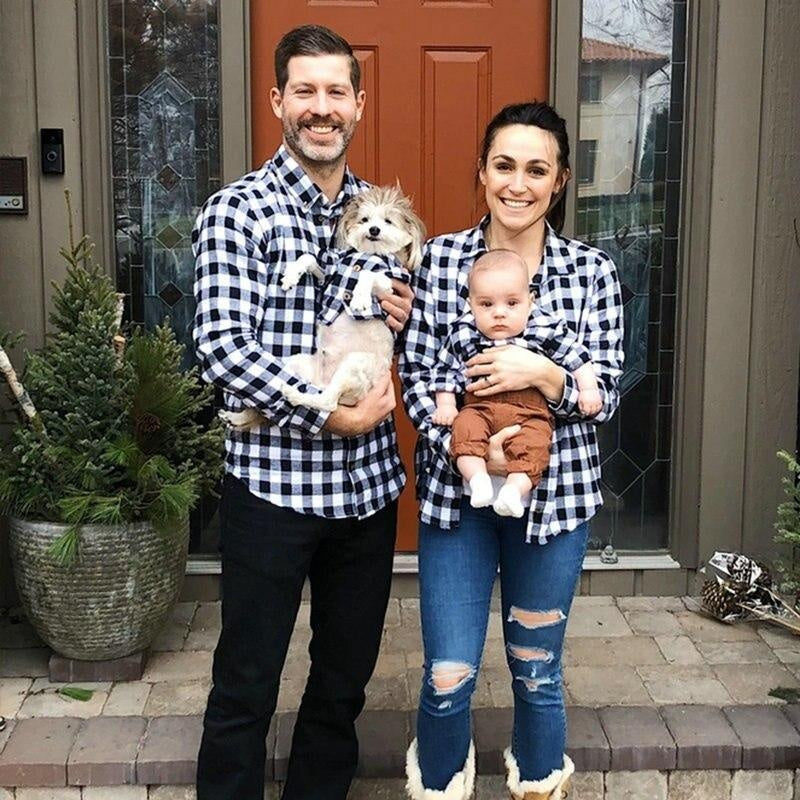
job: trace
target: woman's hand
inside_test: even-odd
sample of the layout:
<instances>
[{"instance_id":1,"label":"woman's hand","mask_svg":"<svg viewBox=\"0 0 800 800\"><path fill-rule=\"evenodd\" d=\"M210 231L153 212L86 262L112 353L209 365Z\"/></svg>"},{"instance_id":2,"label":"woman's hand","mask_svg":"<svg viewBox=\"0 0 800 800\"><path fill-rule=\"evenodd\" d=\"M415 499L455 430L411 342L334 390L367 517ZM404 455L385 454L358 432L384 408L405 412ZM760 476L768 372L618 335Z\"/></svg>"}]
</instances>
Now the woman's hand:
<instances>
[{"instance_id":1,"label":"woman's hand","mask_svg":"<svg viewBox=\"0 0 800 800\"><path fill-rule=\"evenodd\" d=\"M494 475L505 476L508 474L507 463L503 446L504 441L521 430L521 425L512 425L502 429L490 436L488 444L488 451L486 459L487 473Z\"/></svg>"},{"instance_id":2,"label":"woman's hand","mask_svg":"<svg viewBox=\"0 0 800 800\"><path fill-rule=\"evenodd\" d=\"M556 404L563 397L565 378L565 371L547 357L516 345L507 345L496 347L491 347L467 361L466 376L472 381L466 385L466 390L472 392L478 397L490 397L501 392L514 391L532 387L540 390L547 400Z\"/></svg>"},{"instance_id":3,"label":"woman's hand","mask_svg":"<svg viewBox=\"0 0 800 800\"><path fill-rule=\"evenodd\" d=\"M489 397L500 392L515 391L532 387L541 388L539 384L553 367L559 368L545 356L516 345L506 345L497 347L491 347L467 361L466 377L472 380L465 388L479 397Z\"/></svg>"}]
</instances>

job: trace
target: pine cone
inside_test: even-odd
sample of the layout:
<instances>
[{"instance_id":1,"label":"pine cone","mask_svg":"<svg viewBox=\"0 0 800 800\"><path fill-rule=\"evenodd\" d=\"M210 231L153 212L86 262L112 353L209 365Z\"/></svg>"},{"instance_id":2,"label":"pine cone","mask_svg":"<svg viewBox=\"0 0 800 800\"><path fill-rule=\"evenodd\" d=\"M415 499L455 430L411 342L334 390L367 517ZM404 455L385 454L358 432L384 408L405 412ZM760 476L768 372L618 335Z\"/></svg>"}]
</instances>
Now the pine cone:
<instances>
[{"instance_id":1,"label":"pine cone","mask_svg":"<svg viewBox=\"0 0 800 800\"><path fill-rule=\"evenodd\" d=\"M706 581L703 585L701 592L702 605L710 614L719 619L723 619L732 614L737 614L741 612L739 605L739 599L736 594L727 589L716 581Z\"/></svg>"},{"instance_id":2,"label":"pine cone","mask_svg":"<svg viewBox=\"0 0 800 800\"><path fill-rule=\"evenodd\" d=\"M155 432L161 428L161 422L159 418L148 412L144 412L134 420L135 428L141 433L145 434Z\"/></svg>"}]
</instances>

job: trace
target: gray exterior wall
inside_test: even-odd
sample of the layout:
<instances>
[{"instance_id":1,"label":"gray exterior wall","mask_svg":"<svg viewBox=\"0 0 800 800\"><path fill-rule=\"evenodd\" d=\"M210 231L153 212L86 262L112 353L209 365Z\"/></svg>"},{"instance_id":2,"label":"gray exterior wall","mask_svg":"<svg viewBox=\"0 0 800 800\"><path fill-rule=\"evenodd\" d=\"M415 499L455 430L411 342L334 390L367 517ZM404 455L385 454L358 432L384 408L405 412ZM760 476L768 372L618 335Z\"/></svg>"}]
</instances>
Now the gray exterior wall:
<instances>
[{"instance_id":1,"label":"gray exterior wall","mask_svg":"<svg viewBox=\"0 0 800 800\"><path fill-rule=\"evenodd\" d=\"M765 28L757 205L755 219L755 247L750 312L751 322L744 465L741 548L749 552L768 554L775 507L781 499L779 480L784 471L774 454L779 449L794 450L797 434L797 396L800 365L800 178L800 107L796 101L800 77L800 17L796 3L783 0L767 3L767 23Z\"/></svg>"},{"instance_id":2,"label":"gray exterior wall","mask_svg":"<svg viewBox=\"0 0 800 800\"><path fill-rule=\"evenodd\" d=\"M63 191L70 188L77 231L85 230L96 238L100 258L109 263L111 244L106 212L107 191L103 176L103 122L97 77L97 10L93 0L81 0L80 5L70 0L6 0L0 4L0 72L3 76L0 107L0 154L28 157L29 213L25 216L0 216L0 324L4 329L25 331L24 347L32 349L41 345L45 334L50 282L62 279L66 268L57 251L67 239L67 218ZM65 140L65 176L40 176L39 129L45 127L63 128ZM3 536L0 540L0 605L14 596ZM7 406L5 391L1 402Z\"/></svg>"},{"instance_id":3,"label":"gray exterior wall","mask_svg":"<svg viewBox=\"0 0 800 800\"><path fill-rule=\"evenodd\" d=\"M715 549L740 549L767 556L773 553L772 524L781 493L781 468L774 451L794 448L797 426L798 365L800 361L800 236L797 231L800 204L799 111L793 97L800 82L800 21L793 0L705 0L691 4L691 64L688 93L683 265L677 365L671 554L682 564L682 570L625 569L584 574L582 592L672 594L693 588L693 569ZM50 281L62 278L64 269L57 251L67 236L63 189L71 188L77 226L94 236L102 262L111 265L112 234L108 174L103 36L101 0L5 0L0 3L0 61L3 77L0 107L0 154L28 156L30 213L26 217L0 216L0 325L27 331L26 347L37 347L44 338ZM246 2L226 2L222 9L223 169L227 179L242 173L248 166ZM553 0L553 98L572 123L577 119L578 4L571 0ZM40 176L37 135L40 127L65 128L66 176ZM13 602L14 595L0 527L0 606Z\"/></svg>"},{"instance_id":4,"label":"gray exterior wall","mask_svg":"<svg viewBox=\"0 0 800 800\"><path fill-rule=\"evenodd\" d=\"M697 556L701 561L715 549L740 549L761 557L775 553L772 541L776 505L781 499L782 466L774 454L779 448L794 450L797 427L798 365L800 361L800 245L797 238L797 211L800 206L800 167L797 132L800 119L792 97L800 78L800 23L791 0L722 0L718 10L712 151L699 157L712 160L708 209L703 209L703 197L695 197L699 212L708 212L705 324L704 337L687 338L687 361L702 349L702 384ZM687 403L685 414L693 413L692 403ZM701 292L703 287L695 283L690 287Z\"/></svg>"}]
</instances>

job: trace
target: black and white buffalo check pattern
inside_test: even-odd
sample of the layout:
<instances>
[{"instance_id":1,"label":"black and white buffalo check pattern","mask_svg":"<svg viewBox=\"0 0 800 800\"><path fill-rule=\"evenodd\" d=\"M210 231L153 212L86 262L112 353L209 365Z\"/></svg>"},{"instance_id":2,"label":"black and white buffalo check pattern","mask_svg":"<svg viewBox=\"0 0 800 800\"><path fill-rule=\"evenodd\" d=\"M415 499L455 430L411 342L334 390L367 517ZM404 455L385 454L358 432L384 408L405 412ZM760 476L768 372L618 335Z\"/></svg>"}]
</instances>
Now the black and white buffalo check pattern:
<instances>
[{"instance_id":1,"label":"black and white buffalo check pattern","mask_svg":"<svg viewBox=\"0 0 800 800\"><path fill-rule=\"evenodd\" d=\"M342 191L331 204L283 146L269 162L209 198L201 210L192 237L196 259L194 340L203 378L223 388L226 408L233 411L255 406L266 418L265 424L248 431L229 430L226 439L226 470L246 483L252 493L272 503L304 513L333 518L369 516L398 496L406 478L398 455L393 420L384 421L368 434L342 439L323 430L328 413L288 404L279 388L285 382L309 391L309 387L283 367L283 360L295 354L315 352L318 317L331 312L354 286L359 271L350 269L345 283L336 277L337 253L333 246L334 228L347 200L369 186L346 171ZM285 292L279 285L286 266L308 252L315 257L333 291L326 292L311 273L303 276L296 287ZM363 256L363 264L373 269L377 256ZM349 264L359 257L350 253Z\"/></svg>"},{"instance_id":2,"label":"black and white buffalo check pattern","mask_svg":"<svg viewBox=\"0 0 800 800\"><path fill-rule=\"evenodd\" d=\"M398 280L409 285L411 281L411 274L394 256L384 256L373 254L367 254L349 248L345 250L328 250L329 254L337 261L335 268L331 265L331 273L322 291L321 306L318 322L330 325L342 312L355 319L365 319L384 318L378 297L374 297L371 308L360 311L354 311L349 304L360 275L367 271L382 273L391 279Z\"/></svg>"},{"instance_id":3,"label":"black and white buffalo check pattern","mask_svg":"<svg viewBox=\"0 0 800 800\"><path fill-rule=\"evenodd\" d=\"M623 314L621 293L615 266L606 254L579 242L563 238L548 227L543 264L532 285L538 296L537 303L544 312L563 318L591 355L604 405L592 420L583 419L577 407L578 392L574 377L567 371L564 395L558 404L551 406L556 422L549 466L533 494L526 540L544 543L552 536L572 530L601 508L600 465L595 425L609 420L619 403L618 380L623 366ZM450 430L430 422L435 406L430 380L440 351L455 321L463 314L468 293L466 276L473 261L487 249L483 233L484 220L477 228L437 237L427 242L423 264L414 274L415 302L399 363L406 409L420 434L415 459L421 520L448 530L458 524L462 482L448 455Z\"/></svg>"},{"instance_id":4,"label":"black and white buffalo check pattern","mask_svg":"<svg viewBox=\"0 0 800 800\"><path fill-rule=\"evenodd\" d=\"M469 310L458 319L439 353L438 362L432 373L431 386L436 391L464 393L467 381L464 372L464 365L470 358L488 348L514 344L541 353L571 372L592 361L588 350L580 344L577 337L562 319L535 309L529 318L526 329L517 337L509 339L490 339L478 330L474 316Z\"/></svg>"}]
</instances>

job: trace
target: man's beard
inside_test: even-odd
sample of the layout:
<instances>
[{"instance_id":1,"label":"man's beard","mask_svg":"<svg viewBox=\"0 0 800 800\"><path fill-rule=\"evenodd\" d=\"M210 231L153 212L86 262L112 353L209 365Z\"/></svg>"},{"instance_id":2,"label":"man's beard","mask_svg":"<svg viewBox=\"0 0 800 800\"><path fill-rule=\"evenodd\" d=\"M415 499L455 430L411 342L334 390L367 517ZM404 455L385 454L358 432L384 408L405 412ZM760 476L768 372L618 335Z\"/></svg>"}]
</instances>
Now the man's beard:
<instances>
[{"instance_id":1,"label":"man's beard","mask_svg":"<svg viewBox=\"0 0 800 800\"><path fill-rule=\"evenodd\" d=\"M355 132L356 122L352 122L349 126L338 124L329 119L314 117L295 124L289 120L284 120L283 133L285 141L294 154L304 161L317 168L334 167L342 160L346 150ZM319 145L309 142L307 138L303 138L303 129L311 125L332 125L339 136L327 145Z\"/></svg>"}]
</instances>

